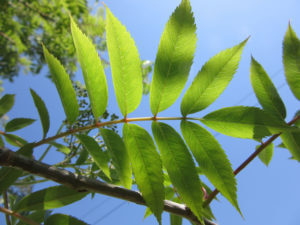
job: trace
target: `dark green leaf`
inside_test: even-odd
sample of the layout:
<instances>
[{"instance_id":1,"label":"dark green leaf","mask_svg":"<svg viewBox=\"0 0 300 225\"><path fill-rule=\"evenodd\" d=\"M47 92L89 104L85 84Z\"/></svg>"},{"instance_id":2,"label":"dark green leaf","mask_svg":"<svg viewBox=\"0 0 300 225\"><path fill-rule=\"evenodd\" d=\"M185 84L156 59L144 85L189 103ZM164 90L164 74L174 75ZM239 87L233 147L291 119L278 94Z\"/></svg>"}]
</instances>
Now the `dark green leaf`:
<instances>
[{"instance_id":1,"label":"dark green leaf","mask_svg":"<svg viewBox=\"0 0 300 225\"><path fill-rule=\"evenodd\" d=\"M117 101L120 108L122 114L125 116L133 111L137 108L140 103L142 97L143 91L142 74L141 67L141 63L137 49L133 39L127 31L125 27L120 22L111 12L108 8L106 8L107 18L106 28L107 38L107 45L109 56L112 74L113 81L116 94Z\"/></svg>"},{"instance_id":2,"label":"dark green leaf","mask_svg":"<svg viewBox=\"0 0 300 225\"><path fill-rule=\"evenodd\" d=\"M180 135L176 131L175 129L164 123L154 122L152 124L152 129L154 137L162 157L163 164L167 171L172 182L178 193L184 202L192 211L197 217L202 222L203 210L202 204L203 200L203 194L201 188L200 180L198 176L197 171L193 159Z\"/></svg>"},{"instance_id":3,"label":"dark green leaf","mask_svg":"<svg viewBox=\"0 0 300 225\"><path fill-rule=\"evenodd\" d=\"M44 102L40 97L34 90L30 89L31 94L34 101L34 103L38 111L41 122L43 129L43 138L45 138L49 129L50 123L49 115L48 111Z\"/></svg>"},{"instance_id":4,"label":"dark green leaf","mask_svg":"<svg viewBox=\"0 0 300 225\"><path fill-rule=\"evenodd\" d=\"M297 99L300 100L300 41L292 28L290 24L289 24L283 43L283 61L286 79L290 88Z\"/></svg>"},{"instance_id":5,"label":"dark green leaf","mask_svg":"<svg viewBox=\"0 0 300 225\"><path fill-rule=\"evenodd\" d=\"M237 193L236 182L231 165L224 151L220 145L214 137L206 130L200 126L194 123L182 120L181 125L181 130L184 138L189 147L192 152L202 171L207 177L210 181L232 204L241 214L238 204L237 199Z\"/></svg>"},{"instance_id":6,"label":"dark green leaf","mask_svg":"<svg viewBox=\"0 0 300 225\"><path fill-rule=\"evenodd\" d=\"M4 147L4 145L5 145L3 140L1 136L0 137L0 147Z\"/></svg>"},{"instance_id":7,"label":"dark green leaf","mask_svg":"<svg viewBox=\"0 0 300 225\"><path fill-rule=\"evenodd\" d=\"M279 133L283 131L300 131L296 128L290 127L281 120L279 120L275 117L258 108L254 107L235 106L221 109L208 114L200 121L209 127L217 131L226 135L241 138L257 138L259 139L272 133Z\"/></svg>"},{"instance_id":8,"label":"dark green leaf","mask_svg":"<svg viewBox=\"0 0 300 225\"><path fill-rule=\"evenodd\" d=\"M5 131L8 132L12 132L23 128L30 125L35 121L34 119L22 118L16 118L12 120L7 123L5 127Z\"/></svg>"},{"instance_id":9,"label":"dark green leaf","mask_svg":"<svg viewBox=\"0 0 300 225\"><path fill-rule=\"evenodd\" d=\"M19 212L23 211L40 210L44 209L42 210L52 209L65 206L72 203L80 200L85 197L88 193L86 192L79 192L75 190L65 186L53 186L55 187L51 187L35 192L34 192L28 195L19 201L12 209Z\"/></svg>"},{"instance_id":10,"label":"dark green leaf","mask_svg":"<svg viewBox=\"0 0 300 225\"><path fill-rule=\"evenodd\" d=\"M82 32L75 23L71 17L71 30L75 47L77 52L78 59L80 63L89 98L94 116L96 120L105 112L107 106L108 98L108 92L105 74L101 61L95 47L89 38L84 34Z\"/></svg>"},{"instance_id":11,"label":"dark green leaf","mask_svg":"<svg viewBox=\"0 0 300 225\"><path fill-rule=\"evenodd\" d=\"M144 129L134 124L124 124L123 131L124 140L128 151L134 174L137 185L143 196L148 206L154 214L161 225L161 216L163 209L164 192L163 179L162 164L159 155L157 151L153 140L149 133Z\"/></svg>"},{"instance_id":12,"label":"dark green leaf","mask_svg":"<svg viewBox=\"0 0 300 225\"><path fill-rule=\"evenodd\" d=\"M269 145L259 153L259 159L267 166L268 166L273 156L273 152L274 146L272 142L270 145Z\"/></svg>"},{"instance_id":13,"label":"dark green leaf","mask_svg":"<svg viewBox=\"0 0 300 225\"><path fill-rule=\"evenodd\" d=\"M12 134L4 134L5 140L10 144L17 147L21 147L25 145L26 143L27 145L27 141L16 135Z\"/></svg>"},{"instance_id":14,"label":"dark green leaf","mask_svg":"<svg viewBox=\"0 0 300 225\"><path fill-rule=\"evenodd\" d=\"M292 132L285 132L279 136L281 137L281 138L283 142L285 148L287 148L290 152L294 159L298 160L300 163L300 133Z\"/></svg>"},{"instance_id":15,"label":"dark green leaf","mask_svg":"<svg viewBox=\"0 0 300 225\"><path fill-rule=\"evenodd\" d=\"M196 46L196 28L189 0L182 0L181 4L174 11L166 25L160 41L155 62L153 78L150 90L150 104L153 115L155 115L171 106L179 96L186 83L193 59Z\"/></svg>"},{"instance_id":16,"label":"dark green leaf","mask_svg":"<svg viewBox=\"0 0 300 225\"><path fill-rule=\"evenodd\" d=\"M45 225L88 225L88 224L74 217L68 215L60 214L54 214L50 216L46 219Z\"/></svg>"},{"instance_id":17,"label":"dark green leaf","mask_svg":"<svg viewBox=\"0 0 300 225\"><path fill-rule=\"evenodd\" d=\"M76 98L76 94L68 74L66 72L64 68L58 60L47 50L45 46L43 46L44 54L47 63L49 67L52 78L55 84L61 100L64 110L64 111L69 122L72 123L75 121L79 114L79 106Z\"/></svg>"},{"instance_id":18,"label":"dark green leaf","mask_svg":"<svg viewBox=\"0 0 300 225\"><path fill-rule=\"evenodd\" d=\"M234 47L221 52L212 58L204 65L195 78L192 84L184 96L181 105L181 112L183 116L200 111L204 109L216 100L219 96L225 89L228 85L236 71L241 57L242 51L248 39L235 46Z\"/></svg>"},{"instance_id":19,"label":"dark green leaf","mask_svg":"<svg viewBox=\"0 0 300 225\"><path fill-rule=\"evenodd\" d=\"M16 96L11 94L7 94L3 96L0 100L0 117L1 117L5 114L10 111L14 104L15 97Z\"/></svg>"},{"instance_id":20,"label":"dark green leaf","mask_svg":"<svg viewBox=\"0 0 300 225\"><path fill-rule=\"evenodd\" d=\"M40 223L44 222L45 214L48 212L44 210L39 210L37 211L36 211L28 215L26 215L26 217L38 223ZM28 225L28 223L21 221L20 221L16 224L19 225Z\"/></svg>"},{"instance_id":21,"label":"dark green leaf","mask_svg":"<svg viewBox=\"0 0 300 225\"><path fill-rule=\"evenodd\" d=\"M100 131L106 146L111 154L112 162L115 167L117 171L122 184L124 187L130 189L132 184L132 171L130 165L130 160L127 152L126 147L122 139L118 134L113 131L109 129L101 129Z\"/></svg>"},{"instance_id":22,"label":"dark green leaf","mask_svg":"<svg viewBox=\"0 0 300 225\"><path fill-rule=\"evenodd\" d=\"M170 225L182 225L182 217L172 214L170 214Z\"/></svg>"},{"instance_id":23,"label":"dark green leaf","mask_svg":"<svg viewBox=\"0 0 300 225\"><path fill-rule=\"evenodd\" d=\"M107 162L107 157L98 144L92 137L85 135L81 134L79 135L78 133L77 137L80 141L81 143L90 154L97 165L104 173L106 176L110 178L110 174L109 169Z\"/></svg>"},{"instance_id":24,"label":"dark green leaf","mask_svg":"<svg viewBox=\"0 0 300 225\"><path fill-rule=\"evenodd\" d=\"M265 111L276 116L280 119L284 119L286 116L286 110L284 104L279 95L276 89L268 75L262 66L252 57L251 62L250 76L252 85L253 88L257 98L260 103Z\"/></svg>"}]
</instances>

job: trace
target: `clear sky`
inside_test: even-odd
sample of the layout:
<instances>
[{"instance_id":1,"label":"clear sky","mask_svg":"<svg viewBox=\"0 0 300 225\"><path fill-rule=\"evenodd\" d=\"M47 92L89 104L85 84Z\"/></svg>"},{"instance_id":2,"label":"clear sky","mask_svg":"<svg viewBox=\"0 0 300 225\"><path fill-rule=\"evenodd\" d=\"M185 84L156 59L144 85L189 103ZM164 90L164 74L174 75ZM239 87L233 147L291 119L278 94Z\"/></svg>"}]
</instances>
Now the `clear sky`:
<instances>
[{"instance_id":1,"label":"clear sky","mask_svg":"<svg viewBox=\"0 0 300 225\"><path fill-rule=\"evenodd\" d=\"M232 82L218 100L202 112L194 115L202 118L206 113L223 107L236 105L259 106L252 90L249 77L250 58L252 54L260 62L271 77L286 105L288 114L287 118L288 122L299 108L299 104L291 93L285 81L282 63L282 41L290 20L295 31L300 37L300 1L294 0L242 0L213 0L209 1L197 0L190 0L196 21L198 42L195 56L189 79L185 89L189 86L202 65L211 57L222 50L234 46L251 35L243 53L239 68ZM238 201L245 218L242 218L226 199L219 195L219 202L214 201L211 206L219 225L300 225L300 196L298 192L300 185L299 173L300 169L300 164L289 159L290 155L287 150L276 148L273 159L268 168L256 159L243 171L237 176L238 190ZM166 22L173 11L181 0L153 0L149 1L133 0L103 0L111 10L128 29L135 41L142 59L155 60L158 44ZM81 218L88 223L94 225L119 225L157 224L153 215L143 221L145 207L104 196L97 195L92 201L89 196L76 204L55 210L55 212L62 212ZM50 112L51 126L49 134L54 134L64 116L58 95L52 83L43 76L19 76L14 83L4 82L5 93L16 93L16 105L9 114L10 118L23 117L38 118L28 88L33 88L45 101ZM226 152L235 169L245 158L253 152L256 143L250 140L236 139L219 134L217 138ZM41 128L39 122L36 123L18 134L32 141L39 140L41 136ZM145 96L140 106L131 116L150 116L149 96ZM181 96L174 105L159 115L180 116L180 104ZM120 114L114 95L109 98L108 111ZM106 72L108 79L110 93L114 93L109 68ZM48 158L49 162L57 162L56 154L52 153ZM163 214L163 224L169 224L168 213ZM0 224L4 224L4 216L0 213ZM151 123L140 123L148 129ZM76 78L82 80L80 69ZM171 124L178 128L178 121ZM182 224L190 224L187 220Z\"/></svg>"}]
</instances>

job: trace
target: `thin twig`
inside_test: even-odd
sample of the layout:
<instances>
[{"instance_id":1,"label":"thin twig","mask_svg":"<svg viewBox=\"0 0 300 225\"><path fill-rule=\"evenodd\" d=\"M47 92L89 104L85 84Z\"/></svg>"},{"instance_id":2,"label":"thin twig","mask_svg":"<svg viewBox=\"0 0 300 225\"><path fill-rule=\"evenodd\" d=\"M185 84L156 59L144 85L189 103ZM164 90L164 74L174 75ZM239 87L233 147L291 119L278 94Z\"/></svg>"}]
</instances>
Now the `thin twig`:
<instances>
[{"instance_id":1,"label":"thin twig","mask_svg":"<svg viewBox=\"0 0 300 225\"><path fill-rule=\"evenodd\" d=\"M3 197L4 205L5 208L9 209L8 198L6 189L3 193ZM6 222L7 225L11 225L11 221L10 218L8 214L5 214Z\"/></svg>"},{"instance_id":2,"label":"thin twig","mask_svg":"<svg viewBox=\"0 0 300 225\"><path fill-rule=\"evenodd\" d=\"M0 31L0 35L6 39L13 44L15 44L15 41L9 37L9 36L4 33L5 32Z\"/></svg>"},{"instance_id":3,"label":"thin twig","mask_svg":"<svg viewBox=\"0 0 300 225\"><path fill-rule=\"evenodd\" d=\"M28 218L23 216L18 213L13 211L6 208L0 207L0 211L6 214L7 215L11 215L18 218L19 219L24 222L31 225L39 225L41 224L37 223L34 221Z\"/></svg>"}]
</instances>

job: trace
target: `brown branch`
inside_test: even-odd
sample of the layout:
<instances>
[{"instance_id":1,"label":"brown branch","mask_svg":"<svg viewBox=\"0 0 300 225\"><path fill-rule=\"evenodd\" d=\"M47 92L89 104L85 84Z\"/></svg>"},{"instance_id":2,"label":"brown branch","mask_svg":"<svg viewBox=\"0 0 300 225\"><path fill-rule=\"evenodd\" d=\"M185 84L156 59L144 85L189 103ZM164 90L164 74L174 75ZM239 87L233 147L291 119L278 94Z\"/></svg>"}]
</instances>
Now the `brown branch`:
<instances>
[{"instance_id":1,"label":"brown branch","mask_svg":"<svg viewBox=\"0 0 300 225\"><path fill-rule=\"evenodd\" d=\"M3 193L4 208L5 207L7 209L9 209L8 198L8 197L6 189ZM11 221L9 215L10 214L5 214L6 223L7 225L11 225Z\"/></svg>"},{"instance_id":2,"label":"brown branch","mask_svg":"<svg viewBox=\"0 0 300 225\"><path fill-rule=\"evenodd\" d=\"M261 144L244 162L234 171L234 175L236 175L240 172L254 159L269 145L282 134L280 133L279 133L272 136L266 141ZM216 196L219 192L219 190L215 189L214 191L210 193L210 194L204 203L204 207L210 204L211 202ZM300 119L300 116L296 116L294 119L287 123L288 126L292 125L297 121Z\"/></svg>"},{"instance_id":3,"label":"brown branch","mask_svg":"<svg viewBox=\"0 0 300 225\"><path fill-rule=\"evenodd\" d=\"M23 216L16 212L9 210L10 209L0 207L0 211L6 214L7 215L11 215L18 218L19 219L24 222L31 225L39 225L41 224L37 223L34 221L28 218Z\"/></svg>"},{"instance_id":4,"label":"brown branch","mask_svg":"<svg viewBox=\"0 0 300 225\"><path fill-rule=\"evenodd\" d=\"M51 180L56 182L70 187L78 191L83 192L93 192L102 194L121 199L134 203L141 205L146 205L146 204L142 196L139 192L127 189L114 185L102 182L98 180L94 180L80 175L76 175L66 170L60 169L44 163L31 159L27 158L12 151L4 148L0 147L0 166L6 166L13 167ZM187 206L173 202L168 200L164 200L164 211L181 216L193 222L193 223L200 224L197 218L191 211ZM211 221L205 219L205 225L217 225Z\"/></svg>"}]
</instances>

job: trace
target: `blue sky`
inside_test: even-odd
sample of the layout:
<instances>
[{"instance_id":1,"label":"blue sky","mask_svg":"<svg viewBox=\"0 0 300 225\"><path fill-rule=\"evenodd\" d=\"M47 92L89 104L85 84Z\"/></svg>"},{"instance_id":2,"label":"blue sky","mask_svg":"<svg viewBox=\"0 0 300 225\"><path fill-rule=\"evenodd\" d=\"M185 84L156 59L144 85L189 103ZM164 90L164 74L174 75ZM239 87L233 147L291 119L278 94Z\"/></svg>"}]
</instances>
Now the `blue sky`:
<instances>
[{"instance_id":1,"label":"blue sky","mask_svg":"<svg viewBox=\"0 0 300 225\"><path fill-rule=\"evenodd\" d=\"M287 121L291 120L299 105L286 84L283 72L282 59L282 41L290 20L295 31L300 37L300 2L295 0L263 0L247 0L243 1L233 0L224 1L218 0L207 1L190 0L196 21L198 42L193 64L185 90L191 83L201 66L211 57L220 51L235 45L251 35L243 53L239 68L234 78L228 87L218 100L202 112L194 115L202 118L206 113L224 107L238 105L259 106L252 90L249 77L250 58L252 54L260 62L271 77L286 105L288 114ZM214 201L211 205L219 225L295 225L300 224L300 196L297 192L300 188L300 181L299 176L300 164L289 159L290 155L287 150L276 148L274 152L274 157L268 168L256 159L243 171L237 176L238 190L238 201L245 218L243 220L226 199L219 195L220 202ZM161 34L169 17L180 1L176 0L153 1L129 0L103 0L111 10L128 29L135 41L142 59L148 59L154 61ZM151 224L157 224L153 216L143 221L145 207L104 196L96 195L95 199L86 198L81 202L54 211L73 215L93 225L109 225L120 224L124 225ZM28 88L33 88L45 101L50 112L51 122L50 135L54 134L64 116L58 95L53 84L42 75L38 76L25 75L20 77L13 83L4 82L5 93L16 93L16 105L9 114L10 118L23 117L38 118ZM256 143L250 140L236 139L219 134L217 138L226 152L235 169L245 158L253 152ZM39 140L42 136L39 121L30 127L17 133L31 141ZM115 98L111 81L111 76L109 68L106 72L108 79L110 94L108 110L120 114ZM130 117L151 115L149 104L149 96L144 96L141 105ZM174 105L159 115L163 116L180 116L180 105L181 95ZM49 163L57 162L57 155L53 152L48 158ZM169 224L169 217L166 212L163 217L163 224ZM4 216L0 213L0 224L4 224ZM148 129L151 123L139 123ZM80 69L76 78L82 80ZM174 121L173 126L178 127L179 123ZM187 220L183 224L190 224Z\"/></svg>"}]
</instances>

